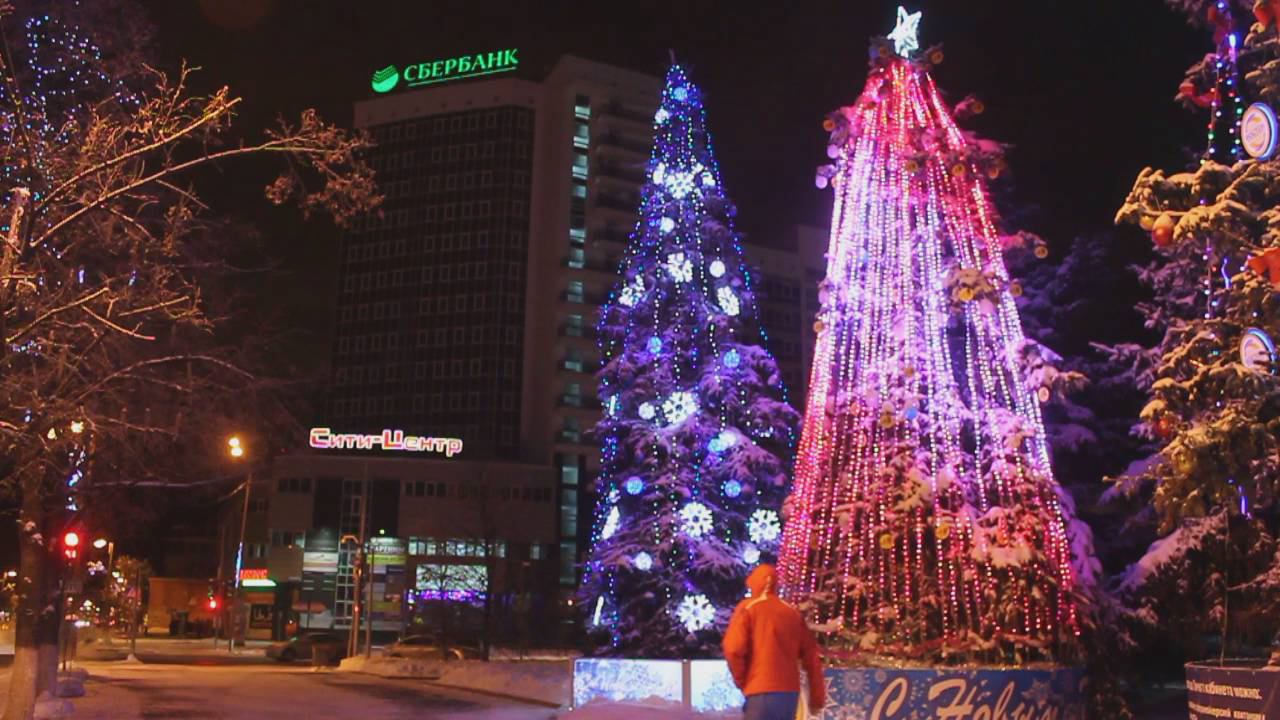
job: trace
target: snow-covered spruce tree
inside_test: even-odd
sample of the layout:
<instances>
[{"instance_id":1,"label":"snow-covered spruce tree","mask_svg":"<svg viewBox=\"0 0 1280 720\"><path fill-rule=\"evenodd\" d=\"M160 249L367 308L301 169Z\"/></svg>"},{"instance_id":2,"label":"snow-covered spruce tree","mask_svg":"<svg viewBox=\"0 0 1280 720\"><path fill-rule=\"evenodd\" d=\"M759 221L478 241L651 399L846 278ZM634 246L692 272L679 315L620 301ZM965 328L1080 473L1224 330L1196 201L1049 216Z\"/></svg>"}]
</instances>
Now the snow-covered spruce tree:
<instances>
[{"instance_id":1,"label":"snow-covered spruce tree","mask_svg":"<svg viewBox=\"0 0 1280 720\"><path fill-rule=\"evenodd\" d=\"M1116 218L1118 223L1134 223L1151 232L1158 258L1140 271L1140 278L1153 292L1153 300L1141 306L1148 326L1162 335L1158 344L1133 354L1147 370L1139 376L1150 394L1137 431L1155 442L1158 450L1117 480L1117 493L1149 497L1162 537L1122 576L1120 588L1137 624L1160 642L1180 645L1192 656L1205 653L1205 634L1219 635L1223 653L1231 646L1265 644L1280 627L1280 512L1274 499L1280 486L1280 384L1270 338L1280 337L1280 160L1250 159L1241 150L1235 120L1214 125L1206 155L1193 170L1171 174L1144 168ZM1280 43L1271 6L1259 2L1257 20L1241 43L1232 42L1233 27L1223 19L1226 3L1179 3L1218 26L1219 51L1191 67L1179 93L1192 106L1208 95L1213 112L1238 96L1242 102L1280 100ZM1221 70L1237 43L1238 72Z\"/></svg>"},{"instance_id":2,"label":"snow-covered spruce tree","mask_svg":"<svg viewBox=\"0 0 1280 720\"><path fill-rule=\"evenodd\" d=\"M836 195L810 388L781 560L783 594L801 605L811 621L825 627L829 642L869 660L1012 662L1078 657L1082 579L1093 571L1087 534L1071 534L1070 501L1054 481L1039 406L1052 395L1043 368L1031 367L985 181L1004 168L999 145L960 131L928 72L942 54L936 48L917 56L896 30L893 44L883 39L874 46L867 86L855 104L833 113L827 124L834 164L819 171Z\"/></svg>"},{"instance_id":3,"label":"snow-covered spruce tree","mask_svg":"<svg viewBox=\"0 0 1280 720\"><path fill-rule=\"evenodd\" d=\"M654 121L655 137L635 229L624 260L619 284L602 310L598 331L604 366L598 375L604 416L594 433L603 445L593 543L581 597L597 654L639 657L702 657L718 655L720 635L743 592L743 580L752 566L774 554L780 537L779 509L786 492L798 415L787 402L776 362L764 348L754 290L733 225L735 209L724 192L712 150L700 92L679 66L671 67Z\"/></svg>"},{"instance_id":4,"label":"snow-covered spruce tree","mask_svg":"<svg viewBox=\"0 0 1280 720\"><path fill-rule=\"evenodd\" d=\"M0 505L18 509L18 564L13 666L3 717L30 718L38 692L55 679L59 622L53 540L60 537L72 507L96 506L104 486L157 478L176 483L193 476L191 457L174 449L213 436L191 419L215 423L208 409L234 400L242 413L255 378L238 363L246 355L217 336L224 323L225 298L215 300L227 257L245 248L223 233L204 196L204 170L245 156L276 157L287 165L265 193L273 203L298 202L304 211L331 214L339 223L379 203L371 170L358 158L368 141L323 123L312 110L256 139L242 138L232 123L241 100L225 88L197 96L188 85L188 70L169 77L140 62L130 42L143 34L129 3L30 1L0 4L0 31L5 37L0 73L0 450Z\"/></svg>"}]
</instances>

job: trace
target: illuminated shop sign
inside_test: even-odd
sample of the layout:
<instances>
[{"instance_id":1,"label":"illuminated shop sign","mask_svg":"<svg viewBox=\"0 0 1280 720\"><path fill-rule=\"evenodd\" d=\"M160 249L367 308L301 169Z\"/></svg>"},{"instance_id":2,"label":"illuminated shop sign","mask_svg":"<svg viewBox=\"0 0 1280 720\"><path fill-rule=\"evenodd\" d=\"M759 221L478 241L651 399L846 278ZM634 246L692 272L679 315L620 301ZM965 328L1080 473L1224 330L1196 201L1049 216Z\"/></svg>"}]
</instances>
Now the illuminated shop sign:
<instances>
[{"instance_id":1,"label":"illuminated shop sign","mask_svg":"<svg viewBox=\"0 0 1280 720\"><path fill-rule=\"evenodd\" d=\"M517 56L518 49L512 48L492 52L466 55L411 64L401 68L395 65L389 65L374 72L371 78L371 88L378 93L390 92L403 82L405 87L413 87L511 71L518 67L519 60Z\"/></svg>"},{"instance_id":2,"label":"illuminated shop sign","mask_svg":"<svg viewBox=\"0 0 1280 720\"><path fill-rule=\"evenodd\" d=\"M268 577L268 570L264 568L244 568L240 570L239 577L242 585L247 588L260 587L275 587L276 583Z\"/></svg>"},{"instance_id":3,"label":"illuminated shop sign","mask_svg":"<svg viewBox=\"0 0 1280 720\"><path fill-rule=\"evenodd\" d=\"M310 430L309 441L310 447L318 449L345 450L362 450L379 449L384 451L427 452L443 453L447 457L452 457L463 450L463 441L457 438L425 437L408 435L402 430L384 429L381 434L363 434L335 433L328 427L317 427Z\"/></svg>"}]
</instances>

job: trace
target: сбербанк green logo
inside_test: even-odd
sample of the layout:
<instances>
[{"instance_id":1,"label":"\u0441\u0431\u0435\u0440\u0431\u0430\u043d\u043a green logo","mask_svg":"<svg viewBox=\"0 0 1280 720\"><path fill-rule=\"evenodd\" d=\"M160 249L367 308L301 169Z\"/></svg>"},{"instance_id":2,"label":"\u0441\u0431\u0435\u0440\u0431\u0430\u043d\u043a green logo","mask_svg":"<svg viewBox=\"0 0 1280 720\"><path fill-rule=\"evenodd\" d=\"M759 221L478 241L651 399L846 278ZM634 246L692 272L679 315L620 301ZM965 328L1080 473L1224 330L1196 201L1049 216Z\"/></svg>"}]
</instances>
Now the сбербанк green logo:
<instances>
[{"instance_id":1,"label":"\u0441\u0431\u0435\u0440\u0431\u0430\u043d\u043a green logo","mask_svg":"<svg viewBox=\"0 0 1280 720\"><path fill-rule=\"evenodd\" d=\"M371 81L371 86L374 91L380 93L384 93L393 89L398 83L401 75L395 65L389 65L374 72Z\"/></svg>"}]
</instances>

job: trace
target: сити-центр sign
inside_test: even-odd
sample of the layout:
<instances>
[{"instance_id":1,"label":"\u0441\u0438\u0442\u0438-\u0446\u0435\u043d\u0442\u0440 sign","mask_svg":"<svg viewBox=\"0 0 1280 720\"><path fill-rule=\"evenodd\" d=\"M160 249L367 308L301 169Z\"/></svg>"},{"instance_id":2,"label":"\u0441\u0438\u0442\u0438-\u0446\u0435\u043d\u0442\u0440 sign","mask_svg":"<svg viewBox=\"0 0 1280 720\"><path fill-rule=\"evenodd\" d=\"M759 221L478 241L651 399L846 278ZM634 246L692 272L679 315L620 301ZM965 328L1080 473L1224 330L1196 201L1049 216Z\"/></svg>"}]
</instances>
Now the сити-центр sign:
<instances>
[{"instance_id":1,"label":"\u0441\u0438\u0442\u0438-\u0446\u0435\u043d\u0442\u0440 sign","mask_svg":"<svg viewBox=\"0 0 1280 720\"><path fill-rule=\"evenodd\" d=\"M461 452L463 448L463 440L456 438L409 436L402 430L385 429L379 434L335 433L328 427L318 427L310 429L309 440L310 447L318 449L355 450L379 449L385 451L426 452L444 453L448 458Z\"/></svg>"},{"instance_id":2,"label":"\u0441\u0438\u0442\u0438-\u0446\u0435\u043d\u0442\u0440 sign","mask_svg":"<svg viewBox=\"0 0 1280 720\"><path fill-rule=\"evenodd\" d=\"M373 72L371 79L371 88L378 93L389 92L402 84L406 87L413 87L516 70L519 62L517 55L518 49L513 48L484 53L472 54L411 64L405 66L389 65Z\"/></svg>"}]
</instances>

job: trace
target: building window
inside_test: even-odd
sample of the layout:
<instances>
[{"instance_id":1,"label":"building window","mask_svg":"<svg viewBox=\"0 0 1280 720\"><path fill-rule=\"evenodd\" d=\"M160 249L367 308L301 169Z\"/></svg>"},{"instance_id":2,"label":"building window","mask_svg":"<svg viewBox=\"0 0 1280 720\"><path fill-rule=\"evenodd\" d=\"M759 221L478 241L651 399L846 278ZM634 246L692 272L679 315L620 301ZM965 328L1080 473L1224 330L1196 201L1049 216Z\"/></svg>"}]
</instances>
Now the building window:
<instances>
[{"instance_id":1,"label":"building window","mask_svg":"<svg viewBox=\"0 0 1280 720\"><path fill-rule=\"evenodd\" d=\"M568 284L568 288L566 292L566 298L569 302L580 303L584 303L584 285L582 281L572 280Z\"/></svg>"},{"instance_id":2,"label":"building window","mask_svg":"<svg viewBox=\"0 0 1280 720\"><path fill-rule=\"evenodd\" d=\"M248 504L248 510L252 513L266 513L269 508L269 502L267 498L257 497L251 497Z\"/></svg>"},{"instance_id":3,"label":"building window","mask_svg":"<svg viewBox=\"0 0 1280 720\"><path fill-rule=\"evenodd\" d=\"M274 547L293 547L301 549L305 549L305 533L297 531L271 530L271 545Z\"/></svg>"},{"instance_id":4,"label":"building window","mask_svg":"<svg viewBox=\"0 0 1280 720\"><path fill-rule=\"evenodd\" d=\"M300 478L294 477L288 478L279 478L277 491L283 493L311 493L311 479L307 477Z\"/></svg>"},{"instance_id":5,"label":"building window","mask_svg":"<svg viewBox=\"0 0 1280 720\"><path fill-rule=\"evenodd\" d=\"M579 94L575 96L574 109L574 114L576 118L583 119L589 119L591 115L590 100L589 96Z\"/></svg>"}]
</instances>

